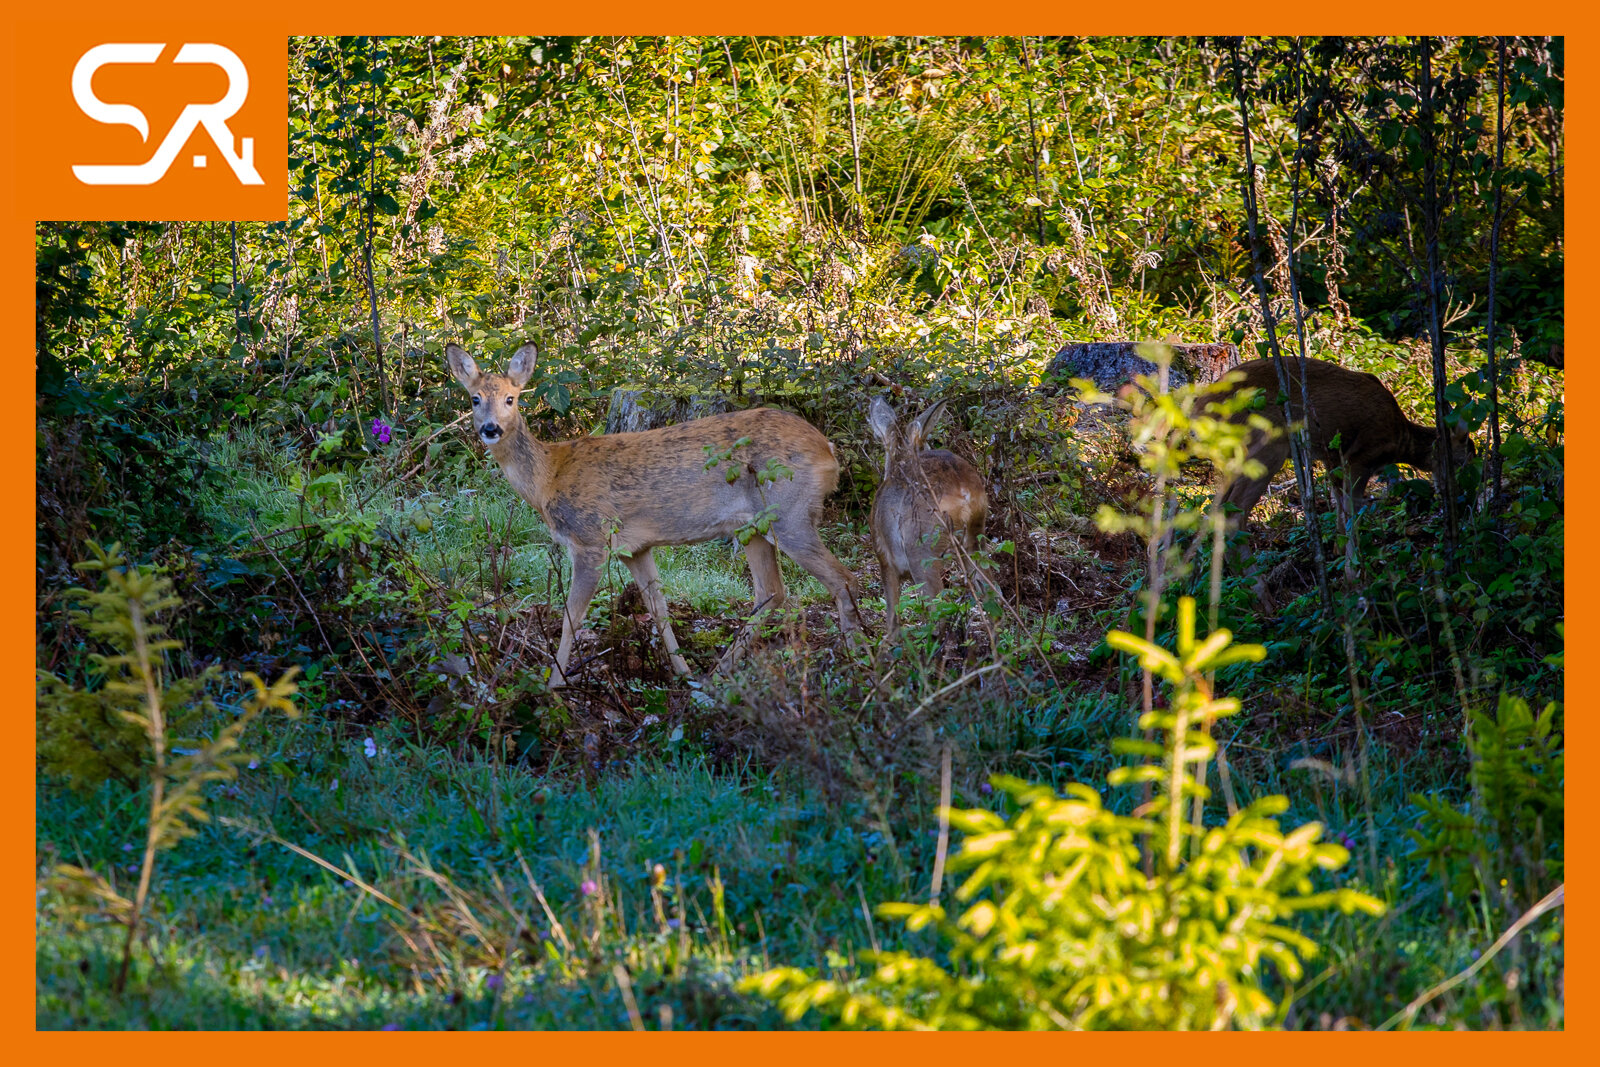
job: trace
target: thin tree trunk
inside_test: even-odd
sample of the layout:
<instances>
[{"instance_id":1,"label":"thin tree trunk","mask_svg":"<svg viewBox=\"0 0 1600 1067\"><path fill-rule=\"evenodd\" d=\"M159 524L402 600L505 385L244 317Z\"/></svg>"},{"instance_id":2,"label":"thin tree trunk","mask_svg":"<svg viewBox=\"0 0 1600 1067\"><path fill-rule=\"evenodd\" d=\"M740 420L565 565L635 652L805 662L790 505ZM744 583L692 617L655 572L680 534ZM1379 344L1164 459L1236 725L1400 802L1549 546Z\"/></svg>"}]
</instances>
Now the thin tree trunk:
<instances>
[{"instance_id":1,"label":"thin tree trunk","mask_svg":"<svg viewBox=\"0 0 1600 1067\"><path fill-rule=\"evenodd\" d=\"M234 342L242 347L241 326L242 314L238 303L239 297L239 265L237 231L237 221L230 221L230 252L232 272L232 288L231 293L235 316L234 329Z\"/></svg>"},{"instance_id":2,"label":"thin tree trunk","mask_svg":"<svg viewBox=\"0 0 1600 1067\"><path fill-rule=\"evenodd\" d=\"M373 263L373 250L375 223L375 206L373 198L376 194L376 117L371 120L373 132L369 153L369 172L367 196L364 213L364 278L368 297L378 379L380 412L387 414L390 409L378 302L376 293ZM371 106L375 113L377 89L373 84ZM369 60L371 56L372 38L368 37L367 42Z\"/></svg>"},{"instance_id":3,"label":"thin tree trunk","mask_svg":"<svg viewBox=\"0 0 1600 1067\"><path fill-rule=\"evenodd\" d=\"M167 745L165 716L150 650L147 641L143 609L138 599L129 599L128 606L134 641L134 654L145 688L148 739L151 747L152 765L149 773L152 790L145 845L137 888L131 902L122 957L112 989L120 995L126 988L133 952L137 943L152 880L162 829L165 779L167 775Z\"/></svg>"},{"instance_id":4,"label":"thin tree trunk","mask_svg":"<svg viewBox=\"0 0 1600 1067\"><path fill-rule=\"evenodd\" d=\"M1425 35L1421 41L1421 59L1419 67L1419 88L1424 187L1424 225L1427 319L1431 346L1437 434L1435 457L1436 477L1443 500L1445 517L1444 562L1447 570L1453 570L1458 534L1455 506L1455 483L1447 423L1449 403L1446 393L1447 373L1440 307L1441 295L1440 235L1441 213L1437 185L1438 167L1432 77L1433 39Z\"/></svg>"},{"instance_id":5,"label":"thin tree trunk","mask_svg":"<svg viewBox=\"0 0 1600 1067\"><path fill-rule=\"evenodd\" d=\"M1499 36L1497 40L1497 103L1493 181L1493 219L1490 238L1486 340L1489 377L1490 415L1490 453L1488 459L1492 504L1498 504L1502 496L1502 467L1498 389L1500 376L1496 353L1496 311L1499 241L1503 207L1502 171L1505 128L1504 123L1506 46L1504 36Z\"/></svg>"},{"instance_id":6,"label":"thin tree trunk","mask_svg":"<svg viewBox=\"0 0 1600 1067\"><path fill-rule=\"evenodd\" d=\"M1347 598L1340 615L1347 672L1347 682L1355 715L1358 741L1358 774L1366 824L1368 876L1375 879L1379 876L1377 851L1378 837L1370 772L1370 742L1367 711L1361 684L1353 622ZM1293 202L1290 231L1287 243L1288 273L1294 305L1298 346L1302 361L1300 381L1302 402L1308 421L1315 418L1306 378L1307 346L1303 307L1299 297L1294 255L1301 192L1300 179L1302 154L1297 149L1293 179ZM1358 518L1347 467L1343 472L1345 499L1349 505L1344 578L1347 591L1357 582ZM1301 38L1294 39L1293 63L1297 110L1304 109L1303 52ZM1330 213L1338 211L1338 205L1335 199L1330 205Z\"/></svg>"},{"instance_id":7,"label":"thin tree trunk","mask_svg":"<svg viewBox=\"0 0 1600 1067\"><path fill-rule=\"evenodd\" d=\"M841 36L841 46L847 82L847 99L851 138L851 143L854 168L854 187L857 199L857 211L861 209L861 201L863 189L860 159L860 149L854 100L853 74L850 61L848 38Z\"/></svg>"},{"instance_id":8,"label":"thin tree trunk","mask_svg":"<svg viewBox=\"0 0 1600 1067\"><path fill-rule=\"evenodd\" d=\"M1034 198L1038 201L1040 188L1039 149L1033 100L1032 69L1030 55L1026 35L1020 38L1022 58L1025 70L1030 76L1030 83L1025 97L1029 124ZM1043 246L1045 239L1045 234L1041 207L1037 206L1034 209L1038 242Z\"/></svg>"},{"instance_id":9,"label":"thin tree trunk","mask_svg":"<svg viewBox=\"0 0 1600 1067\"><path fill-rule=\"evenodd\" d=\"M1255 193L1253 152L1249 114L1249 99L1246 92L1240 51L1241 37L1229 40L1234 71L1236 96L1240 104L1245 170L1244 192L1253 279L1262 311L1265 335L1277 369L1284 410L1286 428L1294 426L1290 401L1291 384L1276 333L1275 321L1266 285L1258 223L1259 210ZM1327 567L1316 510L1309 444L1304 427L1290 430L1291 456L1301 494L1304 519L1313 554L1320 599L1324 611L1332 611L1332 598L1327 579Z\"/></svg>"}]
</instances>

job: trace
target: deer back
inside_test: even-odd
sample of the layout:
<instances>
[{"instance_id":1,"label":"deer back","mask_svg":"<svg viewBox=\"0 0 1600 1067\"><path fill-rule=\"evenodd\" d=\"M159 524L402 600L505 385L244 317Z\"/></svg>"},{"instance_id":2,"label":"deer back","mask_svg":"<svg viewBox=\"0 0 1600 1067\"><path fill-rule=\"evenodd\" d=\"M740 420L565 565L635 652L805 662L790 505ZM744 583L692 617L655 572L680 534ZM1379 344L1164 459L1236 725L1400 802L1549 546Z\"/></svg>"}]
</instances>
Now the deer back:
<instances>
[{"instance_id":1,"label":"deer back","mask_svg":"<svg viewBox=\"0 0 1600 1067\"><path fill-rule=\"evenodd\" d=\"M1291 418L1304 422L1314 457L1325 462L1349 461L1360 472L1371 471L1390 463L1403 462L1426 471L1432 468L1432 449L1436 436L1434 428L1413 423L1404 415L1391 391L1373 374L1351 370L1326 361L1285 357L1284 364L1290 380L1289 397ZM1234 389L1258 388L1265 400L1256 411L1281 429L1284 425L1284 413L1275 361L1264 359L1241 364L1234 372L1242 376ZM1302 395L1302 372L1309 402L1309 413Z\"/></svg>"},{"instance_id":2,"label":"deer back","mask_svg":"<svg viewBox=\"0 0 1600 1067\"><path fill-rule=\"evenodd\" d=\"M731 535L770 507L777 526L786 520L816 524L824 499L837 485L838 464L827 438L799 416L772 409L750 409L642 432L580 438L547 444L548 470L539 505L554 536L563 543L637 551L657 545L688 544ZM773 459L784 469L763 484L758 476Z\"/></svg>"}]
</instances>

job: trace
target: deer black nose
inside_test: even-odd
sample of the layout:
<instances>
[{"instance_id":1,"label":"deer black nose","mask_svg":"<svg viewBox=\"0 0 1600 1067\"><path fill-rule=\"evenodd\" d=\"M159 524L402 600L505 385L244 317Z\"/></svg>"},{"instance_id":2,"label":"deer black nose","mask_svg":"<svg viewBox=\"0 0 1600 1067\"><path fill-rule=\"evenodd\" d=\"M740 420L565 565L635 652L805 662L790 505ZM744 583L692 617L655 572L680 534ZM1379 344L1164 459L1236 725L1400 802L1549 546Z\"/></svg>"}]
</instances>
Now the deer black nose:
<instances>
[{"instance_id":1,"label":"deer black nose","mask_svg":"<svg viewBox=\"0 0 1600 1067\"><path fill-rule=\"evenodd\" d=\"M502 435L502 430L497 423L490 422L483 425L480 429L480 436L487 442L491 443L499 439Z\"/></svg>"}]
</instances>

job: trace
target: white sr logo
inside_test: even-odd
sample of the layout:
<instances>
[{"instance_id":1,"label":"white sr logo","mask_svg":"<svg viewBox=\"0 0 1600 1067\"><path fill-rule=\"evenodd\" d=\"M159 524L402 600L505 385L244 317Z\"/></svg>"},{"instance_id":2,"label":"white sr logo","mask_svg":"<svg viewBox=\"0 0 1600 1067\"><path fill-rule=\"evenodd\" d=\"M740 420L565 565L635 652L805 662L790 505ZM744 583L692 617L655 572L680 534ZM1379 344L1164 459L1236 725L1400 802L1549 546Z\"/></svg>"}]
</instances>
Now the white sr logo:
<instances>
[{"instance_id":1,"label":"white sr logo","mask_svg":"<svg viewBox=\"0 0 1600 1067\"><path fill-rule=\"evenodd\" d=\"M150 185L162 179L197 126L203 126L240 182L245 185L266 184L253 165L253 138L242 138L240 154L234 153L234 136L226 123L246 101L250 80L244 64L233 51L219 44L185 43L174 58L175 63L205 63L220 67L228 76L228 90L216 103L187 105L150 160L132 165L73 165L73 173L87 185ZM149 64L157 61L165 45L156 43L107 43L88 49L76 64L72 78L73 96L82 112L101 123L131 125L148 141L149 127L145 114L134 105L105 103L94 96L90 83L100 67L112 63ZM205 167L205 155L194 156L194 166Z\"/></svg>"}]
</instances>

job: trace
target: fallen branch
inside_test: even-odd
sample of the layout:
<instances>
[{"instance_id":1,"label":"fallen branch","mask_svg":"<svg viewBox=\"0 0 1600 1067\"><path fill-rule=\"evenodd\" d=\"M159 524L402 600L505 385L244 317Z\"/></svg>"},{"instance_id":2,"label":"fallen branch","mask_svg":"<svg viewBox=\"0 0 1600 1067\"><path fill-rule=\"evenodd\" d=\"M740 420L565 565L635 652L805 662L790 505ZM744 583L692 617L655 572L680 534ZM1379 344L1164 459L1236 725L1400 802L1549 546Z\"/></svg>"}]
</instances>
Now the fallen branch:
<instances>
[{"instance_id":1,"label":"fallen branch","mask_svg":"<svg viewBox=\"0 0 1600 1067\"><path fill-rule=\"evenodd\" d=\"M969 671L954 681L942 687L927 697L907 716L905 721L909 722L930 706L941 697L983 674L996 669L1004 669L1004 664L996 662Z\"/></svg>"}]
</instances>

